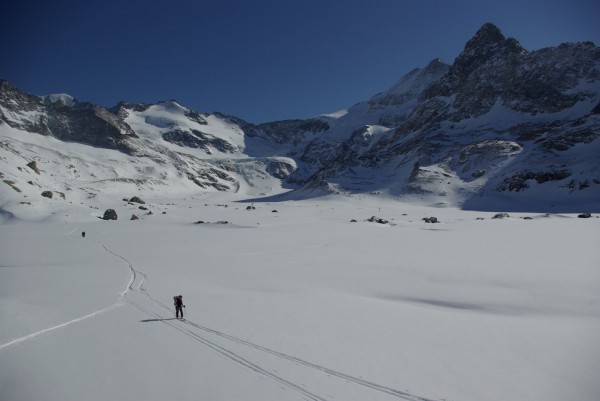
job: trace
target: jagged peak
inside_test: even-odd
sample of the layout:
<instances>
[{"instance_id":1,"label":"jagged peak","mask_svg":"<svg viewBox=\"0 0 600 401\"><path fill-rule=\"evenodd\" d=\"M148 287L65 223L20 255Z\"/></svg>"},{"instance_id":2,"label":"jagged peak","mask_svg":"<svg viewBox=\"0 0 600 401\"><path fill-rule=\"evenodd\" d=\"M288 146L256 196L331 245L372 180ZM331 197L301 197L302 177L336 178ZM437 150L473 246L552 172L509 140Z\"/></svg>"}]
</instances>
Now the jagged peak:
<instances>
[{"instance_id":1,"label":"jagged peak","mask_svg":"<svg viewBox=\"0 0 600 401\"><path fill-rule=\"evenodd\" d=\"M461 53L456 59L452 67L452 73L459 77L466 77L478 67L486 62L493 57L498 56L507 56L511 54L521 54L526 52L517 40L513 38L506 38L502 33L498 27L491 23L485 23L467 43Z\"/></svg>"},{"instance_id":2,"label":"jagged peak","mask_svg":"<svg viewBox=\"0 0 600 401\"><path fill-rule=\"evenodd\" d=\"M423 70L423 72L430 73L434 73L439 71L446 70L450 67L449 65L445 63L440 58L436 58L431 61L428 64Z\"/></svg>"},{"instance_id":3,"label":"jagged peak","mask_svg":"<svg viewBox=\"0 0 600 401\"><path fill-rule=\"evenodd\" d=\"M501 42L506 39L498 27L492 23L488 22L481 26L472 39L467 42L466 48L473 42L478 43L488 43Z\"/></svg>"},{"instance_id":4,"label":"jagged peak","mask_svg":"<svg viewBox=\"0 0 600 401\"><path fill-rule=\"evenodd\" d=\"M0 78L0 87L9 87L14 88L14 86L10 81Z\"/></svg>"}]
</instances>

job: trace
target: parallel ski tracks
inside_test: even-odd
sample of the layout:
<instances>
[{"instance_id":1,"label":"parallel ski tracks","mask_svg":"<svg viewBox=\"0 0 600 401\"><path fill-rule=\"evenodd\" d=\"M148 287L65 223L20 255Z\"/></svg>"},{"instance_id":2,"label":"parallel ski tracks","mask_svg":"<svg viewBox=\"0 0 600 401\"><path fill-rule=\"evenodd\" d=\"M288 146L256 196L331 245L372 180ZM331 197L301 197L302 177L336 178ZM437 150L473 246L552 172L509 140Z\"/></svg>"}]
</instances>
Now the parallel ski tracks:
<instances>
[{"instance_id":1,"label":"parallel ski tracks","mask_svg":"<svg viewBox=\"0 0 600 401\"><path fill-rule=\"evenodd\" d=\"M198 324L186 319L176 322L169 320L134 301L128 295L132 292L137 292L144 295L154 303L169 312L171 317L174 312L172 308L150 295L143 286L148 277L145 273L135 269L133 264L123 256L116 253L99 241L96 242L108 253L122 260L128 265L131 275L126 287L120 294L119 301L115 304L89 314L37 332L28 335L0 345L0 351L13 345L29 340L46 333L95 316L123 305L128 304L159 321L226 358L254 372L265 376L297 392L314 401L326 401L326 399L289 380L282 377L264 368L219 344L200 335L197 330L204 332L265 353L330 375L367 388L381 392L403 400L414 401L433 401L433 400L415 395L382 385L307 361L297 357L280 352Z\"/></svg>"},{"instance_id":2,"label":"parallel ski tracks","mask_svg":"<svg viewBox=\"0 0 600 401\"><path fill-rule=\"evenodd\" d=\"M161 322L168 325L226 357L258 373L262 374L303 394L313 400L324 400L323 398L306 390L306 389L270 372L226 348L211 341L192 330L181 327L181 323L239 344L316 370L389 395L401 399L411 401L433 401L433 400L415 395L353 376L304 360L300 358L277 351L201 325L187 319L182 320L175 323L156 313L148 310L128 298L128 303ZM172 315L175 311L170 307L152 296L140 285L137 289L147 297ZM132 271L143 274L135 270L129 261L119 255L117 255L129 264Z\"/></svg>"}]
</instances>

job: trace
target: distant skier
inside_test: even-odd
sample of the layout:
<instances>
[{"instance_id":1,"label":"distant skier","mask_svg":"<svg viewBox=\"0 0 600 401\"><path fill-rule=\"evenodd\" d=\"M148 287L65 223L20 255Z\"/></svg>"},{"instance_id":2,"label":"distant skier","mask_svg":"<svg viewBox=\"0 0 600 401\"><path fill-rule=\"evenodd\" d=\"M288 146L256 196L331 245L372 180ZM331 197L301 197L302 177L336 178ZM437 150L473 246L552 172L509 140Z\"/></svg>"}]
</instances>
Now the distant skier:
<instances>
[{"instance_id":1,"label":"distant skier","mask_svg":"<svg viewBox=\"0 0 600 401\"><path fill-rule=\"evenodd\" d=\"M183 308L185 308L185 305L183 305L182 295L179 295L174 297L174 303L176 311L176 318L181 318L182 320L183 316Z\"/></svg>"}]
</instances>

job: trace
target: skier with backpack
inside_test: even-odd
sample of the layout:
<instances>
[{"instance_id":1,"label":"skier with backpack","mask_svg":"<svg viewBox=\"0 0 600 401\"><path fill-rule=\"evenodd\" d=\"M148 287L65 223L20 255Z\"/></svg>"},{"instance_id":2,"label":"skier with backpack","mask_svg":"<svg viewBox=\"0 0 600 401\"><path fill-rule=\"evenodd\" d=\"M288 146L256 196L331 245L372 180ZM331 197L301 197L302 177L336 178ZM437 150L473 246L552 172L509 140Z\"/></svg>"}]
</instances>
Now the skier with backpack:
<instances>
[{"instance_id":1,"label":"skier with backpack","mask_svg":"<svg viewBox=\"0 0 600 401\"><path fill-rule=\"evenodd\" d=\"M178 295L174 297L174 302L176 313L176 318L180 318L183 319L183 308L185 308L185 305L183 305L182 295ZM181 314L181 318L180 316Z\"/></svg>"}]
</instances>

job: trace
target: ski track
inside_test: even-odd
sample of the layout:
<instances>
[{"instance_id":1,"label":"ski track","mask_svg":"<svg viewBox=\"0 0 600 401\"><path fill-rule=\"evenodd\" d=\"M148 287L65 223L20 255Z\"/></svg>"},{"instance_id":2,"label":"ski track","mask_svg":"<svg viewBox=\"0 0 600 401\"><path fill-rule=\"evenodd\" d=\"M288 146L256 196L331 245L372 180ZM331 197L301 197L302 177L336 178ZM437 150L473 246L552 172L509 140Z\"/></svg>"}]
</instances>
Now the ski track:
<instances>
[{"instance_id":1,"label":"ski track","mask_svg":"<svg viewBox=\"0 0 600 401\"><path fill-rule=\"evenodd\" d=\"M84 316L74 319L52 327L48 328L42 330L17 339L11 341L7 343L0 345L0 351L6 348L34 338L44 334L75 323L77 323L87 319L93 317L111 310L121 305L119 304L115 304L103 309L96 311Z\"/></svg>"},{"instance_id":2,"label":"ski track","mask_svg":"<svg viewBox=\"0 0 600 401\"><path fill-rule=\"evenodd\" d=\"M187 319L183 319L182 322L195 328L218 336L234 342L275 356L322 372L374 390L379 391L398 398L410 401L433 401L433 400L401 391L356 377L313 363L304 360L236 337L204 326L199 325ZM269 372L257 365L227 349L201 336L192 330L187 330L168 320L163 316L145 309L140 305L128 298L128 303L158 320L159 321L172 327L186 335L234 361L243 365L258 373L263 374L281 383L300 391L311 399L321 400L323 399L311 393L306 395L303 388ZM141 292L156 304L173 314L174 310L172 308L151 296L151 295L142 288Z\"/></svg>"},{"instance_id":3,"label":"ski track","mask_svg":"<svg viewBox=\"0 0 600 401\"><path fill-rule=\"evenodd\" d=\"M0 351L7 348L35 338L39 336L75 323L83 321L109 311L126 303L126 295L131 290L138 290L143 291L143 284L147 277L144 273L136 271L131 263L121 256L111 251L103 244L98 241L99 244L109 253L121 259L127 263L132 274L127 286L120 296L118 302L110 306L77 318L65 322L52 327L47 328L13 340L7 343L0 345ZM139 274L142 278L142 279L136 289L133 285L137 279Z\"/></svg>"},{"instance_id":4,"label":"ski track","mask_svg":"<svg viewBox=\"0 0 600 401\"><path fill-rule=\"evenodd\" d=\"M117 303L86 315L11 341L0 346L0 351L7 348L69 325L80 322L124 305L129 304L144 313L171 327L197 342L240 365L254 372L265 376L289 388L302 394L309 399L315 401L325 401L325 399L311 392L304 387L275 374L226 348L199 335L194 329L203 331L265 353L290 361L367 388L385 393L400 399L411 401L434 401L427 398L417 396L356 377L268 348L198 324L186 319L180 321L193 329L182 327L179 322L175 323L165 319L165 317L149 310L127 297L131 291L136 291L144 295L153 302L173 314L172 308L150 295L143 286L147 278L146 274L135 269L132 263L124 257L114 252L101 242L96 242L108 253L120 259L126 263L131 273L131 277L125 288L121 293Z\"/></svg>"}]
</instances>

